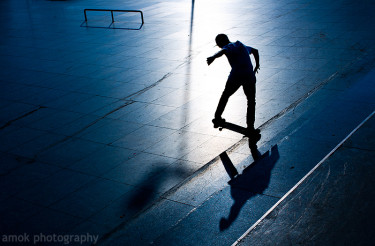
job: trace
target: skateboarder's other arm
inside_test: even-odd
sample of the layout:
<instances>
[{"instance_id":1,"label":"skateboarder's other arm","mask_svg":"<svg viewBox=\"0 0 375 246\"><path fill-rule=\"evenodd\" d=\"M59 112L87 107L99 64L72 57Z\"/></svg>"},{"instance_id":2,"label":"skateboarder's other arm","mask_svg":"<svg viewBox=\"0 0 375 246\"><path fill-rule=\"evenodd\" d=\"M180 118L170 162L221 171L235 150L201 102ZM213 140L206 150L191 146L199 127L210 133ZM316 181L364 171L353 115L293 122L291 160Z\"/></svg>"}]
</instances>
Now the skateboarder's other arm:
<instances>
[{"instance_id":1,"label":"skateboarder's other arm","mask_svg":"<svg viewBox=\"0 0 375 246\"><path fill-rule=\"evenodd\" d=\"M215 59L221 57L224 53L225 55L225 50L223 49L221 50L214 55L210 57L207 58L207 64L210 65Z\"/></svg>"},{"instance_id":2,"label":"skateboarder's other arm","mask_svg":"<svg viewBox=\"0 0 375 246\"><path fill-rule=\"evenodd\" d=\"M260 68L259 57L259 53L257 49L253 48L251 48L251 54L253 54L256 64L255 68L254 69L254 73L257 73Z\"/></svg>"}]
</instances>

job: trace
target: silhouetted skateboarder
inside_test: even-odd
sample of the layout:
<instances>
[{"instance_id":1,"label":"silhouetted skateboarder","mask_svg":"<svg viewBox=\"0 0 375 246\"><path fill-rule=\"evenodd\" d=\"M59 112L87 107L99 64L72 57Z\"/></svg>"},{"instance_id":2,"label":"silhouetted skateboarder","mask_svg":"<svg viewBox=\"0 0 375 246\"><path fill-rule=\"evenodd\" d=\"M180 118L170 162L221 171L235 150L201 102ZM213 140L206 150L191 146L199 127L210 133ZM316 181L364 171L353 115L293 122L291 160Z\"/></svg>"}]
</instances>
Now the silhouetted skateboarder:
<instances>
[{"instance_id":1,"label":"silhouetted skateboarder","mask_svg":"<svg viewBox=\"0 0 375 246\"><path fill-rule=\"evenodd\" d=\"M259 54L257 49L247 46L246 46L239 41L234 42L230 42L226 34L218 34L215 39L216 44L222 49L214 55L207 58L207 64L209 65L216 59L225 54L232 68L227 80L225 88L220 99L215 113L215 117L212 121L215 128L219 127L225 123L225 119L221 117L230 96L232 95L242 86L247 99L247 129L248 133L247 135L251 137L253 141L257 142L260 138L260 133L259 129L255 130L254 128L255 116L255 105L256 83L256 78L255 73L260 69L259 60ZM251 54L255 57L256 64L254 71L249 54Z\"/></svg>"}]
</instances>

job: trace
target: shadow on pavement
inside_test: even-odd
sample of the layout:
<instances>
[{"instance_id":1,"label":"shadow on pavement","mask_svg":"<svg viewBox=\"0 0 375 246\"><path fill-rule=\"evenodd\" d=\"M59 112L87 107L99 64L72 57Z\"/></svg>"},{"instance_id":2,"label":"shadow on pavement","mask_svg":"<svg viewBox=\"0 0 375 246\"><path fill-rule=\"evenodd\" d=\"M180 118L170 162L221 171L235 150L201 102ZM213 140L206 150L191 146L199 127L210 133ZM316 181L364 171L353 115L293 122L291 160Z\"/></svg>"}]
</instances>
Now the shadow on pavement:
<instances>
[{"instance_id":1,"label":"shadow on pavement","mask_svg":"<svg viewBox=\"0 0 375 246\"><path fill-rule=\"evenodd\" d=\"M160 197L164 185L168 185L168 181L186 175L187 171L182 167L165 167L165 163L156 163L154 169L142 178L136 187L138 188L133 191L133 194L130 194L130 199L126 207L134 211L138 211L142 210L153 203L156 199Z\"/></svg>"},{"instance_id":2,"label":"shadow on pavement","mask_svg":"<svg viewBox=\"0 0 375 246\"><path fill-rule=\"evenodd\" d=\"M129 202L127 205L128 209L135 210L141 210L148 205L153 201L156 195L156 191L157 191L161 184L162 178L166 176L168 171L166 171L162 168L158 167L156 167L140 181L139 186L136 186L140 189L135 189L131 195L130 198ZM154 179L154 178L156 174L160 178Z\"/></svg>"},{"instance_id":3,"label":"shadow on pavement","mask_svg":"<svg viewBox=\"0 0 375 246\"><path fill-rule=\"evenodd\" d=\"M222 218L220 221L220 231L222 231L230 227L230 226L236 219L242 208L248 200L257 195L263 193L268 186L270 181L271 172L279 158L278 146L276 145L271 148L271 153L268 151L259 158L253 158L257 160L244 170L242 174L238 175L234 175L237 171L233 165L230 161L229 156L227 160L224 154L222 160L224 165L229 175L233 179L228 183L231 187L231 195L234 201L234 203L231 208L228 218ZM252 149L252 153L257 155L259 152L258 150Z\"/></svg>"}]
</instances>

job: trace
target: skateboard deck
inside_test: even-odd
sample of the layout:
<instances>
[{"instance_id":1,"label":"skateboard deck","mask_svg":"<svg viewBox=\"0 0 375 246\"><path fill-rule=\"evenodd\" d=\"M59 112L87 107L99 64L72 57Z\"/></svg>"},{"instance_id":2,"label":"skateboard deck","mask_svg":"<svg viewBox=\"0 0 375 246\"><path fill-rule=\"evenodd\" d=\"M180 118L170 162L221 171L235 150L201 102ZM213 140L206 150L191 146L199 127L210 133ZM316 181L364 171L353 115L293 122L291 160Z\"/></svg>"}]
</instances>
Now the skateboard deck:
<instances>
[{"instance_id":1,"label":"skateboard deck","mask_svg":"<svg viewBox=\"0 0 375 246\"><path fill-rule=\"evenodd\" d=\"M250 139L249 144L256 144L259 140L261 136L262 135L260 135L259 139L252 139L253 137L248 134L247 128L240 126L230 122L224 121L226 122L221 123L218 128L221 132L223 129L227 129L238 133L243 135L249 138Z\"/></svg>"},{"instance_id":2,"label":"skateboard deck","mask_svg":"<svg viewBox=\"0 0 375 246\"><path fill-rule=\"evenodd\" d=\"M239 133L248 137L249 136L246 128L226 121L226 122L220 124L220 126L218 127L221 132L223 129L227 129Z\"/></svg>"}]
</instances>

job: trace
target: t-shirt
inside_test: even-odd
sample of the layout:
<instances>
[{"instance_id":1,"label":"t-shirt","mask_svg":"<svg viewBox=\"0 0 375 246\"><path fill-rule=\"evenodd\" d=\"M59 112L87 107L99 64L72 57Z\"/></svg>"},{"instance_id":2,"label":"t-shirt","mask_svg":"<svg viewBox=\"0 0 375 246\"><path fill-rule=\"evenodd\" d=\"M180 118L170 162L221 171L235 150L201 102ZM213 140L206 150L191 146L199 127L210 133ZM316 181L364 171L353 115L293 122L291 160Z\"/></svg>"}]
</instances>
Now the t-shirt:
<instances>
[{"instance_id":1,"label":"t-shirt","mask_svg":"<svg viewBox=\"0 0 375 246\"><path fill-rule=\"evenodd\" d=\"M230 43L226 45L222 48L226 51L225 54L229 62L232 69L230 74L242 74L253 73L253 68L249 54L251 53L251 47L247 46L246 46L239 41L235 41L237 42Z\"/></svg>"}]
</instances>

